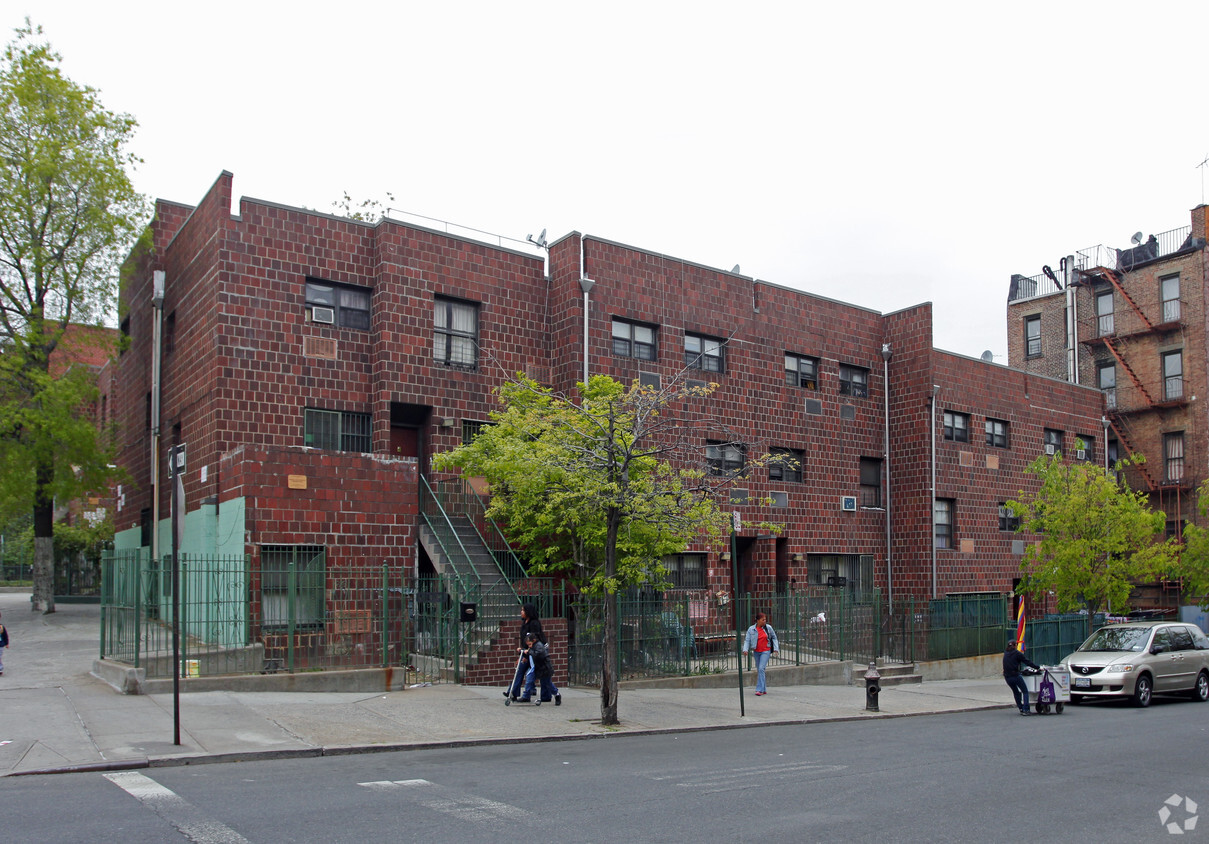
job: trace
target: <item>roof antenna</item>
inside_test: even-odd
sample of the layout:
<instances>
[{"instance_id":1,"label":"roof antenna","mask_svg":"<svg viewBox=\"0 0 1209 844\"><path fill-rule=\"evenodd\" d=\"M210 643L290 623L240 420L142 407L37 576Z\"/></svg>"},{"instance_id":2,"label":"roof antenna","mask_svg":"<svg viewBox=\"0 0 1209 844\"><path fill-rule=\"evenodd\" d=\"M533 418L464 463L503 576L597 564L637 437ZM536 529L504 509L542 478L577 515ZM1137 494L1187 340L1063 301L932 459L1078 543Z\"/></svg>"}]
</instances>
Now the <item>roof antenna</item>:
<instances>
[{"instance_id":1,"label":"roof antenna","mask_svg":"<svg viewBox=\"0 0 1209 844\"><path fill-rule=\"evenodd\" d=\"M546 237L547 231L544 227L540 234L535 238L533 234L528 234L526 240L541 249L545 249L548 245Z\"/></svg>"}]
</instances>

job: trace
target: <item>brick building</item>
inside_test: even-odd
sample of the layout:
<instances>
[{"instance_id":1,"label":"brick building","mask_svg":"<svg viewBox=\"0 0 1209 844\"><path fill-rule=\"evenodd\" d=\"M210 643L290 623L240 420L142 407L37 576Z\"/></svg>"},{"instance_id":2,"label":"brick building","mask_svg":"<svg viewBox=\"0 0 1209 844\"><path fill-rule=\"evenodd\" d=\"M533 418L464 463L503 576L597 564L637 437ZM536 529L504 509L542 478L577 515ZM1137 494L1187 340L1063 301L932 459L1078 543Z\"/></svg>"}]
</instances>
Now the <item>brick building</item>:
<instances>
[{"instance_id":1,"label":"brick building","mask_svg":"<svg viewBox=\"0 0 1209 844\"><path fill-rule=\"evenodd\" d=\"M1195 492L1209 473L1209 430L1196 398L1206 396L1206 205L1191 210L1191 225L1145 238L1136 234L1129 249L1093 247L1063 258L1058 271L1033 277L1012 276L1007 311L1010 364L1016 368L1095 387L1104 393L1106 409L1104 436L1094 442L1095 459L1111 462L1130 454L1143 454L1145 462L1126 471L1131 486L1149 493L1152 505L1167 515L1169 535L1181 535L1184 522L1199 521ZM1172 605L1178 598L1178 588L1148 587L1141 603L1159 606ZM1077 444L1049 431L1046 444L1069 454Z\"/></svg>"},{"instance_id":2,"label":"brick building","mask_svg":"<svg viewBox=\"0 0 1209 844\"><path fill-rule=\"evenodd\" d=\"M253 568L293 547L323 548L328 568L368 560L409 572L441 567L422 530L421 493L431 454L455 446L487 420L501 379L518 370L568 392L586 371L664 384L690 364L689 377L719 383L709 411L727 425L703 436L701 450L724 466L773 448L798 456L802 468L753 471L743 482L750 502L736 506L746 525L768 520L785 526L777 537L744 530L737 545L743 590L767 591L799 584L839 584L858 593L880 588L895 600L967 592L1009 592L1017 573L1024 538L1010 531L1000 505L1030 483L1020 470L1042 450L1045 429L1071 436L1099 432L1103 396L1095 388L933 349L931 305L925 303L890 315L573 231L550 245L546 257L387 219L371 224L245 198L232 216L232 176L224 172L195 208L159 201L150 251L133 257L123 300L123 327L131 342L114 369L113 402L123 435L122 461L136 482L119 497L117 548L147 547L155 522L166 536L167 490L156 507L151 496L153 277L164 272L161 432L166 445L186 444L186 541L192 553L250 555ZM679 588L729 589L730 565L702 545L667 562Z\"/></svg>"}]
</instances>

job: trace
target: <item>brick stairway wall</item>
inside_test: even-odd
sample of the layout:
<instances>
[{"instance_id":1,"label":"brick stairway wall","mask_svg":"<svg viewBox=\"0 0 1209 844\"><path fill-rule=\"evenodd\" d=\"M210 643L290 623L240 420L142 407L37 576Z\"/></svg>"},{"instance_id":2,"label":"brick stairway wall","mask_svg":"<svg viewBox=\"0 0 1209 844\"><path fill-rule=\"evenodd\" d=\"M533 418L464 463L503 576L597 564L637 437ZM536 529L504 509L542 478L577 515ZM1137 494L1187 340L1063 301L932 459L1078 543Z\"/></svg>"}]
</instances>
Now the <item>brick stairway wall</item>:
<instances>
[{"instance_id":1,"label":"brick stairway wall","mask_svg":"<svg viewBox=\"0 0 1209 844\"><path fill-rule=\"evenodd\" d=\"M509 683L514 676L517 663L520 623L520 618L501 622L499 636L492 641L490 648L481 652L476 664L468 668L464 673L463 683L467 685L498 685L502 687ZM560 688L568 682L567 627L566 619L551 618L540 620L549 645L554 684Z\"/></svg>"}]
</instances>

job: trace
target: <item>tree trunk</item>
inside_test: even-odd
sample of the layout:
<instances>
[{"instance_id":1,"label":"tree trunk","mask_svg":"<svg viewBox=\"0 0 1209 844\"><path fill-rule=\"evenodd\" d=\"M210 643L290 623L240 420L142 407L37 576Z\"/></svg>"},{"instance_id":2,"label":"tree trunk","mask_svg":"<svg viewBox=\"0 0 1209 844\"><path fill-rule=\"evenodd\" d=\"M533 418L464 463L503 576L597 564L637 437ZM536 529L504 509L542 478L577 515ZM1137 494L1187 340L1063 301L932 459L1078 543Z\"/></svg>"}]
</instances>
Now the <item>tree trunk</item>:
<instances>
[{"instance_id":1,"label":"tree trunk","mask_svg":"<svg viewBox=\"0 0 1209 844\"><path fill-rule=\"evenodd\" d=\"M54 508L53 499L49 501L44 500L45 487L40 483L35 493L36 502L33 513L34 517L34 553L32 611L40 610L47 614L55 612L54 595L54 557L53 534ZM43 477L40 470L38 476L40 482Z\"/></svg>"},{"instance_id":2,"label":"tree trunk","mask_svg":"<svg viewBox=\"0 0 1209 844\"><path fill-rule=\"evenodd\" d=\"M601 680L601 722L603 726L611 726L619 724L618 713L618 646L617 623L617 597L615 592L605 592L604 632L603 643L604 649Z\"/></svg>"}]
</instances>

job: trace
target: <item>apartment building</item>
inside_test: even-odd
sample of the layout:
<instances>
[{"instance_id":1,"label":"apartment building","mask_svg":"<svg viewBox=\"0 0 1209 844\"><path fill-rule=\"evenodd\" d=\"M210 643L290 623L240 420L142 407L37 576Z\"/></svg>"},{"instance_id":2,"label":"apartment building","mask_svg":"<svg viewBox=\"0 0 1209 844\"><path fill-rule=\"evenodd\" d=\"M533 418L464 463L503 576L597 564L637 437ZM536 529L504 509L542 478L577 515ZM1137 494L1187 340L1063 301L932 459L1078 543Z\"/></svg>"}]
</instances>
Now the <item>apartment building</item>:
<instances>
[{"instance_id":1,"label":"apartment building","mask_svg":"<svg viewBox=\"0 0 1209 844\"><path fill-rule=\"evenodd\" d=\"M150 251L131 256L122 314L129 345L115 364L111 389L122 438L122 461L134 480L117 495L117 548L167 547L167 447L184 445L185 551L205 555L247 554L253 569L297 547L323 549L324 567L335 568L369 560L406 573L439 570L448 563L425 528L424 491L433 482L429 456L461 443L490 418L496 386L518 371L566 392L587 373L664 385L678 376L718 384L705 415L726 424L702 428L701 453L722 468L739 468L749 455L775 449L797 458L799 467L752 470L733 493L744 526L773 521L784 528L774 536L747 527L738 538L740 589L759 592L815 583L862 593L878 588L894 602L955 593L1012 591L1025 541L1001 506L1032 481L1021 471L1043 448L1049 432L1101 438L1102 391L1026 367L1012 368L932 348L932 308L928 302L889 314L574 231L536 252L520 241L509 247L391 219L367 223L244 197L232 215L232 175L224 172L196 206L158 201ZM730 589L732 563L701 544L666 562L678 589ZM153 379L157 319L161 376ZM157 419L162 449L151 447Z\"/></svg>"},{"instance_id":2,"label":"apartment building","mask_svg":"<svg viewBox=\"0 0 1209 844\"><path fill-rule=\"evenodd\" d=\"M1129 247L1121 249L1099 245L1073 253L1038 275L1011 278L1007 311L1010 366L1093 387L1104 393L1105 405L1103 436L1093 442L1084 437L1088 458L1113 463L1117 458L1137 453L1145 460L1125 473L1131 487L1148 492L1152 505L1166 513L1168 535L1181 535L1184 523L1200 520L1195 492L1208 475L1209 439L1205 414L1198 410L1198 398L1206 395L1206 205L1192 209L1190 225L1153 235L1135 234ZM1178 598L1178 583L1147 586L1141 603L1173 607ZM1072 455L1078 446L1059 432L1046 432L1046 448Z\"/></svg>"}]
</instances>

